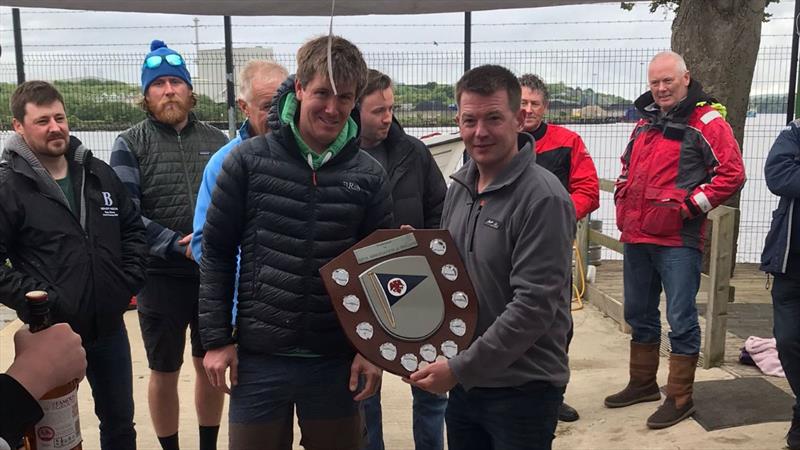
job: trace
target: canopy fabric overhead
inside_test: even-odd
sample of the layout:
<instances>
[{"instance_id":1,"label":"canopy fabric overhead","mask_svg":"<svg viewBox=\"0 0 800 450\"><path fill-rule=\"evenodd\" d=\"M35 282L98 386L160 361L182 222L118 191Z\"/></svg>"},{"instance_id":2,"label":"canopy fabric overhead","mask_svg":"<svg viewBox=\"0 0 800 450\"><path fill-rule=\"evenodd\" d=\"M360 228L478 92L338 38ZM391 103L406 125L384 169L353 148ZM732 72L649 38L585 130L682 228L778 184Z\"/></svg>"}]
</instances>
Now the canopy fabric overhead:
<instances>
[{"instance_id":1,"label":"canopy fabric overhead","mask_svg":"<svg viewBox=\"0 0 800 450\"><path fill-rule=\"evenodd\" d=\"M0 0L0 6L70 9L100 11L139 12L186 14L196 15L261 16L328 16L331 11L331 0L136 0ZM378 14L417 14L474 11L515 8L524 8L599 3L609 2L605 0L336 0L334 12L335 16Z\"/></svg>"}]
</instances>

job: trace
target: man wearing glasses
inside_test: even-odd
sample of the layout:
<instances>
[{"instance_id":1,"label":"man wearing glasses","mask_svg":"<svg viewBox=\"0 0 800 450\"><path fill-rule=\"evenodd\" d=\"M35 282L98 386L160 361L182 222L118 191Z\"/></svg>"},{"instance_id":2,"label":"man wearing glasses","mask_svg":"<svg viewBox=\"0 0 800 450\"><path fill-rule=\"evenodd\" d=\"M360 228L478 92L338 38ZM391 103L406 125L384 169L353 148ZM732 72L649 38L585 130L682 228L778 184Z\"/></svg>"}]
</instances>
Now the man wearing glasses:
<instances>
[{"instance_id":1,"label":"man wearing glasses","mask_svg":"<svg viewBox=\"0 0 800 450\"><path fill-rule=\"evenodd\" d=\"M138 296L139 319L151 374L148 390L149 407L155 430L163 449L178 449L179 403L177 389L179 373L183 360L186 327L190 325L193 363L196 371L195 402L200 428L200 450L215 449L224 397L209 384L202 365L203 351L199 338L197 323L199 277L197 264L193 261L190 243L196 199L204 167L213 153L227 142L224 134L214 127L199 122L191 111L196 103L189 72L182 57L159 40L154 40L143 64L141 76L143 95L142 107L147 113L146 119L120 134L112 148L111 165L130 192L142 215L146 228L150 254L147 283Z\"/></svg>"}]
</instances>

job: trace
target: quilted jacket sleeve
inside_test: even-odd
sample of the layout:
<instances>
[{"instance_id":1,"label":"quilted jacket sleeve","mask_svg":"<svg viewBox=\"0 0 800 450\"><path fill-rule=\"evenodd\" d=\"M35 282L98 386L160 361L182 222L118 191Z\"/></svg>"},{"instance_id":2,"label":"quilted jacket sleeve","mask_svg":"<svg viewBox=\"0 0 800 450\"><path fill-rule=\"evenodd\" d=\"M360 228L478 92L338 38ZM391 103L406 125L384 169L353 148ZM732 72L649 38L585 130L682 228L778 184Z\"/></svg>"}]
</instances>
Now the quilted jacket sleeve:
<instances>
[{"instance_id":1,"label":"quilted jacket sleeve","mask_svg":"<svg viewBox=\"0 0 800 450\"><path fill-rule=\"evenodd\" d=\"M206 215L202 243L203 255L200 265L200 282L199 319L201 341L205 349L213 349L233 343L232 326L232 312L237 266L237 255L243 232L246 201L247 179L245 161L237 147L226 159L216 180L216 184Z\"/></svg>"}]
</instances>

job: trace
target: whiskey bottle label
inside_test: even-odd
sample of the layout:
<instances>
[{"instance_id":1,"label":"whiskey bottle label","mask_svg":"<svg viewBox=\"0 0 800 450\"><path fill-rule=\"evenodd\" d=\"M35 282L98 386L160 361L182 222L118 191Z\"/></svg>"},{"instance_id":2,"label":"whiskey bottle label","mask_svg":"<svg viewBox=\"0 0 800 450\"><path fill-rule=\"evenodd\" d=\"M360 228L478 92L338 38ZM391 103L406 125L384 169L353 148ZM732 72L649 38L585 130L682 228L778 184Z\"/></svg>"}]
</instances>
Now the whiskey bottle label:
<instances>
[{"instance_id":1,"label":"whiskey bottle label","mask_svg":"<svg viewBox=\"0 0 800 450\"><path fill-rule=\"evenodd\" d=\"M38 450L69 450L81 443L82 439L80 432L77 389L73 389L68 395L51 399L41 399L39 403L44 413L42 420L35 425L35 432Z\"/></svg>"}]
</instances>

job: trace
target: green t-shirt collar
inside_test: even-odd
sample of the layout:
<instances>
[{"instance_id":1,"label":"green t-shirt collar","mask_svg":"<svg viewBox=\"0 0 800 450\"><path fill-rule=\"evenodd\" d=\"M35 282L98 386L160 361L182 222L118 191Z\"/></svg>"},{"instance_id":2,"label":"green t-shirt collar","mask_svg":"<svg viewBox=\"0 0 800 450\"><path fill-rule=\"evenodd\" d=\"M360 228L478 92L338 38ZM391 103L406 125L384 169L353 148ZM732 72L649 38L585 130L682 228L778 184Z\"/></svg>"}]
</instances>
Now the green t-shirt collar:
<instances>
[{"instance_id":1,"label":"green t-shirt collar","mask_svg":"<svg viewBox=\"0 0 800 450\"><path fill-rule=\"evenodd\" d=\"M294 93L290 92L282 98L280 107L281 109L281 121L289 124L302 155L312 169L317 170L323 165L329 161L341 151L347 142L356 137L357 133L357 126L354 120L349 116L344 127L337 137L329 146L326 150L319 154L314 151L303 141L296 123L294 119L299 104Z\"/></svg>"}]
</instances>

